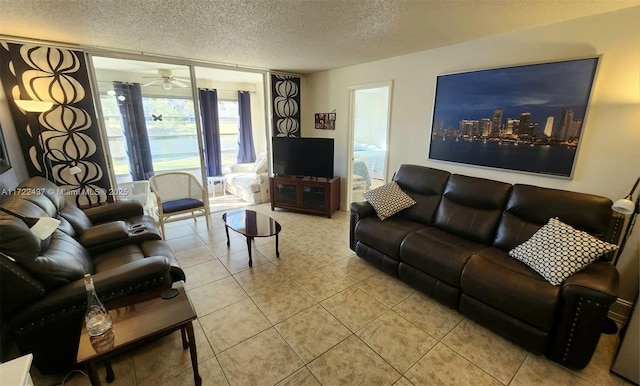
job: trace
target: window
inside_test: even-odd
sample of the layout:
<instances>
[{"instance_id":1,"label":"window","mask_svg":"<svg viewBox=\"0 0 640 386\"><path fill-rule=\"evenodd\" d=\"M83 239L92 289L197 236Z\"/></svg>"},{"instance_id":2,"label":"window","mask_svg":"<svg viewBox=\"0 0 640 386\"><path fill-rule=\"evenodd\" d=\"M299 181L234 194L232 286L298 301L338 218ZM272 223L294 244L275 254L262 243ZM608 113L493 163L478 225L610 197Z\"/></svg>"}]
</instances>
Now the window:
<instances>
[{"instance_id":1,"label":"window","mask_svg":"<svg viewBox=\"0 0 640 386\"><path fill-rule=\"evenodd\" d=\"M236 164L238 151L238 138L239 116L238 104L237 100L218 99L220 137L222 157L222 166L223 170L227 170L230 165Z\"/></svg>"},{"instance_id":2,"label":"window","mask_svg":"<svg viewBox=\"0 0 640 386\"><path fill-rule=\"evenodd\" d=\"M192 100L185 98L173 98L143 97L143 106L155 173L156 172L175 170L199 172L200 162L195 115ZM105 93L100 95L110 151L114 168L118 181L127 181L130 173L126 142L123 131L119 109L114 96L110 96Z\"/></svg>"}]
</instances>

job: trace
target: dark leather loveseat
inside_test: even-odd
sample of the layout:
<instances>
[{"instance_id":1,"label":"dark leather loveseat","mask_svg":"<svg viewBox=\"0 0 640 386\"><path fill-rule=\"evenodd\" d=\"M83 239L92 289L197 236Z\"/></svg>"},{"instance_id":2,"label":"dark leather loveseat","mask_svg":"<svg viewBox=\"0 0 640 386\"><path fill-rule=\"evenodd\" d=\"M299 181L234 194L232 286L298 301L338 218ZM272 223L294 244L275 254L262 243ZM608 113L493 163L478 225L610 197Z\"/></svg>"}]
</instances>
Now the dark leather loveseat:
<instances>
[{"instance_id":1,"label":"dark leather loveseat","mask_svg":"<svg viewBox=\"0 0 640 386\"><path fill-rule=\"evenodd\" d=\"M562 285L552 285L530 267L510 256L509 251L527 240L551 218L556 217L562 222L606 241L613 242L618 236L619 218L611 212L611 200L599 196L519 184L513 185L491 180L453 174L445 171L414 165L402 165L392 179L417 203L382 222L367 201L351 203L351 247L358 255L388 273L399 277L430 296L526 349L569 367L580 369L588 364L597 344L611 304L616 300L619 280L615 267L605 261L597 261L571 276Z\"/></svg>"},{"instance_id":2,"label":"dark leather loveseat","mask_svg":"<svg viewBox=\"0 0 640 386\"><path fill-rule=\"evenodd\" d=\"M32 234L25 222L11 214L0 212L0 285L2 329L2 348L6 351L9 342L14 341L22 353L33 353L35 366L43 373L61 373L71 368L74 363L86 306L86 294L83 278L84 273L92 274L98 295L106 305L125 304L154 295L171 286L172 282L186 279L184 273L167 245L161 238L154 219L143 214L142 206L137 201L122 201L83 210L65 200L65 192L41 177L33 177L20 184L10 196L4 196L0 206L23 217L54 217L62 222L47 240L40 240Z\"/></svg>"}]
</instances>

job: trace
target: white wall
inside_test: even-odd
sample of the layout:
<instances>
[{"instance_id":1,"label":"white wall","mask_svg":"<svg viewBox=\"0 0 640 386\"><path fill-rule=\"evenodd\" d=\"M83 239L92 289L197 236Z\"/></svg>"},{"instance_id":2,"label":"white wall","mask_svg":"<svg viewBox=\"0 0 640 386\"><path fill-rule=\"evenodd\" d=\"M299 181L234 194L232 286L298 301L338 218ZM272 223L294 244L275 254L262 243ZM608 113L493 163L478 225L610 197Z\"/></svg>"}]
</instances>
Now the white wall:
<instances>
[{"instance_id":1,"label":"white wall","mask_svg":"<svg viewBox=\"0 0 640 386\"><path fill-rule=\"evenodd\" d=\"M388 177L403 163L418 164L447 170L451 172L515 183L527 183L541 186L602 195L615 200L626 195L640 172L640 27L640 6L619 11L510 33L460 44L309 75L302 104L305 109L302 119L303 136L331 136L336 139L335 172L342 177L341 210L348 210L347 191L346 186L348 141L349 86L393 80ZM436 75L471 70L595 56L602 55L572 179L562 179L440 162L428 160L429 138L432 117ZM336 131L330 134L313 129L313 112L330 111L335 109L337 114ZM624 258L636 259L631 264L637 292L638 231L618 266L625 266ZM633 298L635 292L625 298Z\"/></svg>"}]
</instances>

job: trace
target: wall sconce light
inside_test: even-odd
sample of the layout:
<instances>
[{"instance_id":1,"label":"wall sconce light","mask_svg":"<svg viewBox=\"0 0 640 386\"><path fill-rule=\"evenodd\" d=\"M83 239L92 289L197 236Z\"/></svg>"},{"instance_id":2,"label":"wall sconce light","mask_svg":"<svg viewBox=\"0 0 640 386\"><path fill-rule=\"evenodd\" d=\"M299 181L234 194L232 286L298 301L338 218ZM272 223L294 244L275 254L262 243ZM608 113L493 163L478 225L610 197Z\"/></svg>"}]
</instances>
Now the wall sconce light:
<instances>
[{"instance_id":1,"label":"wall sconce light","mask_svg":"<svg viewBox=\"0 0 640 386\"><path fill-rule=\"evenodd\" d=\"M18 107L25 111L30 112L44 112L50 110L53 106L53 102L49 101L31 100L20 100L16 99L15 102Z\"/></svg>"},{"instance_id":2,"label":"wall sconce light","mask_svg":"<svg viewBox=\"0 0 640 386\"><path fill-rule=\"evenodd\" d=\"M82 169L76 164L69 169L69 173L72 175L74 175L78 174L82 172Z\"/></svg>"}]
</instances>

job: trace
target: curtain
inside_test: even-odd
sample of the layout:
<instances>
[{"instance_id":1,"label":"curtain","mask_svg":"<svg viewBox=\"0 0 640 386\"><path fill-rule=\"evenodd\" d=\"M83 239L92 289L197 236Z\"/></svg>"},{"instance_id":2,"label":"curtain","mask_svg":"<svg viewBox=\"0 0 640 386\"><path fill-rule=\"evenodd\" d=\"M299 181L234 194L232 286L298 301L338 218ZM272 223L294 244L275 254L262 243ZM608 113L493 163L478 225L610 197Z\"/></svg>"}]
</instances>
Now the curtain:
<instances>
[{"instance_id":1,"label":"curtain","mask_svg":"<svg viewBox=\"0 0 640 386\"><path fill-rule=\"evenodd\" d=\"M147 129L145 121L140 83L135 83L131 84L118 81L114 81L114 87L116 94L117 103L120 111L127 148L131 176L134 181L141 180L148 180L154 173L151 153Z\"/></svg>"},{"instance_id":2,"label":"curtain","mask_svg":"<svg viewBox=\"0 0 640 386\"><path fill-rule=\"evenodd\" d=\"M237 163L245 163L254 162L256 157L254 147L252 130L250 96L250 92L246 91L238 91L239 124L238 147Z\"/></svg>"},{"instance_id":3,"label":"curtain","mask_svg":"<svg viewBox=\"0 0 640 386\"><path fill-rule=\"evenodd\" d=\"M219 119L217 90L198 89L204 139L205 161L207 176L218 176L222 175L222 169Z\"/></svg>"}]
</instances>

